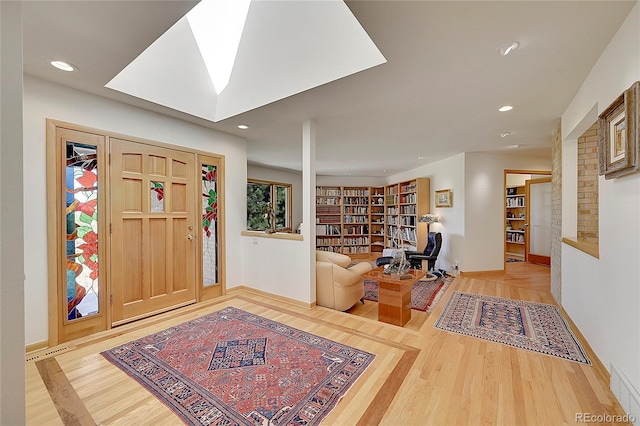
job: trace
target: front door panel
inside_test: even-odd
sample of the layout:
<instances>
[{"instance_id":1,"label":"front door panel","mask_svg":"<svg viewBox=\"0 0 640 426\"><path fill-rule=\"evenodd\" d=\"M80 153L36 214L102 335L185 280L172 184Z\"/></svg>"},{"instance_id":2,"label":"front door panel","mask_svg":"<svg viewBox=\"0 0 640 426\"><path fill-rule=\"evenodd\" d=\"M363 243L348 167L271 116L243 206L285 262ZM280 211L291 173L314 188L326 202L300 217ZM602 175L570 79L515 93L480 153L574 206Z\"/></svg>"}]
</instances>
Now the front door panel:
<instances>
[{"instance_id":1,"label":"front door panel","mask_svg":"<svg viewBox=\"0 0 640 426\"><path fill-rule=\"evenodd\" d=\"M190 303L195 302L195 291L197 239L196 235L195 156L185 152L111 138L112 166L111 202L112 206L112 293L113 297L112 324L116 325Z\"/></svg>"}]
</instances>

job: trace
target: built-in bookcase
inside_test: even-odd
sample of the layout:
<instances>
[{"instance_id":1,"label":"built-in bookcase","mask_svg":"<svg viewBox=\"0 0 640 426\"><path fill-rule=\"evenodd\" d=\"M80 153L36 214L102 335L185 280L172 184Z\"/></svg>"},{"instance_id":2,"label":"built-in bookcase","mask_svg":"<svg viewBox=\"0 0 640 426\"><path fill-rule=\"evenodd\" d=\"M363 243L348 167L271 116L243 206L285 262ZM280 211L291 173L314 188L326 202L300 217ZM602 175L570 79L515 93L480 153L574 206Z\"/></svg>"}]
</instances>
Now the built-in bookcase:
<instances>
[{"instance_id":1,"label":"built-in bookcase","mask_svg":"<svg viewBox=\"0 0 640 426\"><path fill-rule=\"evenodd\" d=\"M316 245L318 249L340 253L342 250L342 187L316 187Z\"/></svg>"},{"instance_id":2,"label":"built-in bookcase","mask_svg":"<svg viewBox=\"0 0 640 426\"><path fill-rule=\"evenodd\" d=\"M429 213L429 198L430 186L428 178L419 178L387 186L385 186L385 222L384 226L385 240L385 246L394 249L392 239L396 232L400 229L404 246L412 247L418 250L423 250L427 241L427 224L419 222L420 216Z\"/></svg>"},{"instance_id":3,"label":"built-in bookcase","mask_svg":"<svg viewBox=\"0 0 640 426\"><path fill-rule=\"evenodd\" d=\"M354 257L366 257L372 254L381 253L385 247L389 247L391 243L389 238L397 227L401 227L406 245L422 248L426 245L426 223L423 231L424 235L420 235L422 226L418 221L419 216L429 212L429 178L421 178L384 187L320 186L316 187L316 245L318 249L342 253Z\"/></svg>"},{"instance_id":4,"label":"built-in bookcase","mask_svg":"<svg viewBox=\"0 0 640 426\"><path fill-rule=\"evenodd\" d=\"M526 201L525 186L514 186L506 188L506 211L505 215L506 219L505 229L506 249L506 257L516 260L525 260L526 232L525 233L526 215Z\"/></svg>"}]
</instances>

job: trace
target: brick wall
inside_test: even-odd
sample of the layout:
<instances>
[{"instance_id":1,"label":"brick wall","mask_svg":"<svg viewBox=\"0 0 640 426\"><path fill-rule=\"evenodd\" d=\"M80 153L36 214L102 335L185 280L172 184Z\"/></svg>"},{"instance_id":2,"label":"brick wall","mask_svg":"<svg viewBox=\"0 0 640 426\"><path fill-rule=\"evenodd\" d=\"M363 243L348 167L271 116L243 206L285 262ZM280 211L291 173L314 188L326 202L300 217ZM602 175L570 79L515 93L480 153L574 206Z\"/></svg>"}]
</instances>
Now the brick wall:
<instances>
[{"instance_id":1,"label":"brick wall","mask_svg":"<svg viewBox=\"0 0 640 426\"><path fill-rule=\"evenodd\" d=\"M598 243L598 155L597 151L598 129L597 122L578 138L578 193L577 236L579 240L595 243Z\"/></svg>"},{"instance_id":2,"label":"brick wall","mask_svg":"<svg viewBox=\"0 0 640 426\"><path fill-rule=\"evenodd\" d=\"M562 141L560 124L559 122L553 133L552 146L552 195L551 240L551 293L558 303L561 304L561 273L562 233L562 153Z\"/></svg>"}]
</instances>

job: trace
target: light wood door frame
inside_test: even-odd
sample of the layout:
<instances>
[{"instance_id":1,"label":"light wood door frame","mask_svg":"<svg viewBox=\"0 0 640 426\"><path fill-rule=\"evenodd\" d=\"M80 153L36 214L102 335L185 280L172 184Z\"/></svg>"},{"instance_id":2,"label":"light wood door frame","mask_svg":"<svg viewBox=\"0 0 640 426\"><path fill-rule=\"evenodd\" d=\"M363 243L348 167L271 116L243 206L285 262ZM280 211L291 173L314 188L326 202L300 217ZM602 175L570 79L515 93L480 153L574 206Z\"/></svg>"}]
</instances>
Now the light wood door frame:
<instances>
[{"instance_id":1,"label":"light wood door frame","mask_svg":"<svg viewBox=\"0 0 640 426\"><path fill-rule=\"evenodd\" d=\"M108 183L109 176L107 156L108 148L108 138L103 134L92 129L58 121L47 119L46 125L47 139L47 201L48 301L49 347L66 341L107 329L109 320L109 306L107 302L109 291L109 268L101 265L110 265L109 248L108 224L110 220L108 206L109 202L108 191L104 189L99 190L97 203L98 215L98 261L101 266L99 270L98 299L98 313L86 317L69 320L67 311L66 266L66 219L65 191L66 161L66 142L70 141L97 146L98 164L98 184Z\"/></svg>"},{"instance_id":2,"label":"light wood door frame","mask_svg":"<svg viewBox=\"0 0 640 426\"><path fill-rule=\"evenodd\" d=\"M47 208L48 314L48 339L45 345L51 347L66 341L111 328L112 318L112 310L109 301L111 293L110 256L111 237L109 230L111 205L109 185L110 176L109 157L111 138L119 138L162 148L178 150L195 154L196 172L199 172L198 163L214 160L219 164L218 181L218 203L220 207L218 215L219 238L219 282L213 291L204 289L201 280L201 273L197 273L196 291L197 301L203 301L226 293L225 253L224 176L225 156L221 155L138 138L79 125L58 120L46 119L47 191ZM103 207L99 225L100 229L102 250L100 254L101 264L105 265L100 272L102 279L100 303L104 304L102 323L96 327L87 327L89 317L79 319L81 326L74 326L71 330L65 331L61 310L66 309L66 303L59 288L60 283L66 282L61 261L63 255L60 248L66 237L64 223L62 188L64 172L60 168L63 151L56 139L58 129L82 132L102 138L104 142L103 158L104 166L98 179L105 184L105 190L100 193L103 198L99 202ZM193 226L200 248L202 243L202 226ZM197 207L201 207L200 202L195 202L196 210L196 225L199 224ZM200 182L196 178L196 192L200 191ZM200 257L197 261L199 269L202 261ZM203 253L198 249L196 257Z\"/></svg>"}]
</instances>

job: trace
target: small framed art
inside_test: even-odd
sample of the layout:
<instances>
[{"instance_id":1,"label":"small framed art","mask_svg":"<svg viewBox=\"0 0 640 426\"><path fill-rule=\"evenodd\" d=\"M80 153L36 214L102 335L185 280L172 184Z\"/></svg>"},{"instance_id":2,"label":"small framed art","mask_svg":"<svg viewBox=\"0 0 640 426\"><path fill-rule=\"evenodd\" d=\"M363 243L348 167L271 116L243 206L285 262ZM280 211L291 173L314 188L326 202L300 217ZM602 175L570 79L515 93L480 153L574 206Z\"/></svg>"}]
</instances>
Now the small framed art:
<instances>
[{"instance_id":1,"label":"small framed art","mask_svg":"<svg viewBox=\"0 0 640 426\"><path fill-rule=\"evenodd\" d=\"M599 174L604 175L606 179L615 178L640 171L640 136L638 132L640 125L640 82L636 82L624 92L606 109L600 115L598 121L598 148Z\"/></svg>"},{"instance_id":2,"label":"small framed art","mask_svg":"<svg viewBox=\"0 0 640 426\"><path fill-rule=\"evenodd\" d=\"M435 191L435 207L452 207L452 192L449 188L444 190L439 190Z\"/></svg>"}]
</instances>

